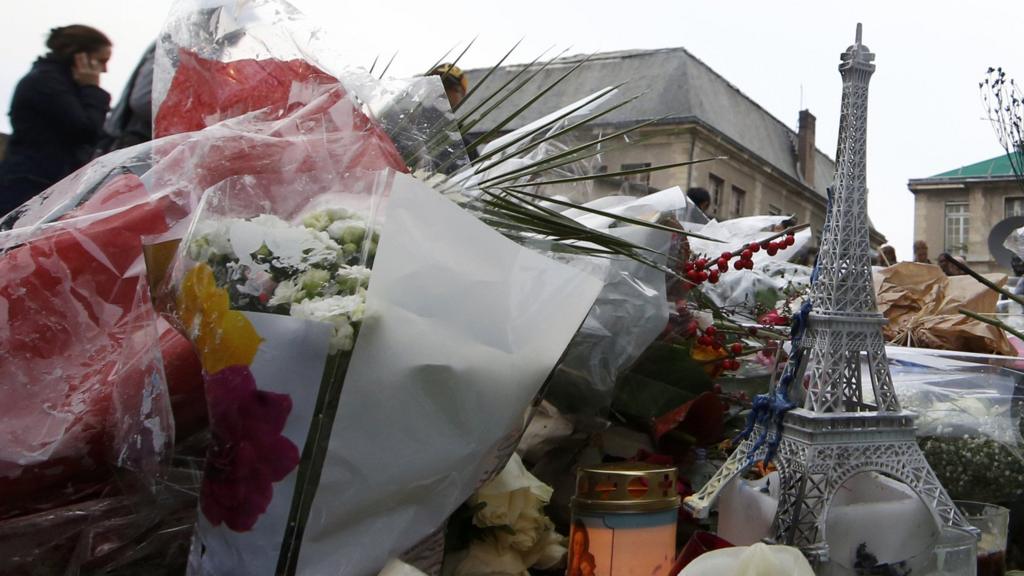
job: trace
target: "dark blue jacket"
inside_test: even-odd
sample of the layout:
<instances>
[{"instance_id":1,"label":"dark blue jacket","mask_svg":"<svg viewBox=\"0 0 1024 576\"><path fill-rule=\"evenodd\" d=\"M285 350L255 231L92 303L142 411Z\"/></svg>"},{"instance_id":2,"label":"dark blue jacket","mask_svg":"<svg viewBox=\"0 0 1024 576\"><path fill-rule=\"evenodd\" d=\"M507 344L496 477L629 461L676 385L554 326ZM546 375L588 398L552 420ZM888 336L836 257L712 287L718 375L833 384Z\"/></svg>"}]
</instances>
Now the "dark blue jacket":
<instances>
[{"instance_id":1,"label":"dark blue jacket","mask_svg":"<svg viewBox=\"0 0 1024 576\"><path fill-rule=\"evenodd\" d=\"M85 164L90 159L93 149L101 136L103 123L109 107L110 95L98 86L79 86L74 80L69 65L51 58L41 58L35 62L30 72L18 83L13 96L9 115L13 130L4 160L0 165L0 216L7 213Z\"/></svg>"}]
</instances>

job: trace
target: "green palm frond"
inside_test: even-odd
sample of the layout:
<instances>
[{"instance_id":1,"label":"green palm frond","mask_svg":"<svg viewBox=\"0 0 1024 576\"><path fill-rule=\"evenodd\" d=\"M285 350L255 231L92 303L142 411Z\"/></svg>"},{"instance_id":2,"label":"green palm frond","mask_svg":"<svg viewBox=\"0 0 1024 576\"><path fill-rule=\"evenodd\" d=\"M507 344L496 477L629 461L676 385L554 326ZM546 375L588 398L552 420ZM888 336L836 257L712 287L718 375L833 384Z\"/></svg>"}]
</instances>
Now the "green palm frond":
<instances>
[{"instance_id":1,"label":"green palm frond","mask_svg":"<svg viewBox=\"0 0 1024 576\"><path fill-rule=\"evenodd\" d=\"M382 71L378 79L383 79L387 72L397 56L397 50L389 60Z\"/></svg>"},{"instance_id":2,"label":"green palm frond","mask_svg":"<svg viewBox=\"0 0 1024 576\"><path fill-rule=\"evenodd\" d=\"M490 140L506 126L527 110L557 86L564 80L570 76L590 59L591 55L588 56L564 73L554 81L534 95L523 104L498 122L490 129L485 133L474 140L468 147L472 149ZM538 73L545 68L547 64L538 70Z\"/></svg>"},{"instance_id":3,"label":"green palm frond","mask_svg":"<svg viewBox=\"0 0 1024 576\"><path fill-rule=\"evenodd\" d=\"M490 68L486 74L475 84L471 86L464 99L453 108L453 112L458 112L463 104L467 101L484 85L485 85L493 74L518 47L522 43L523 39L518 40L496 64Z\"/></svg>"},{"instance_id":4,"label":"green palm frond","mask_svg":"<svg viewBox=\"0 0 1024 576\"><path fill-rule=\"evenodd\" d=\"M554 79L522 98L524 91L567 50L546 61L543 54L511 73L488 93L480 88L494 86L499 69L519 45L520 40L470 89L455 110L456 116L434 123L424 147L428 154L451 148L450 133L456 131L466 136L487 119L487 128L479 131L465 149L472 150L489 142L496 143L470 164L449 177L442 177L456 160L450 157L433 169L438 177L430 180L441 193L462 195L462 202L484 222L519 242L543 244L553 251L607 257L624 256L675 275L670 269L656 262L657 252L580 223L553 208L574 209L632 226L640 226L713 241L717 240L658 223L629 217L546 196L542 187L592 182L600 179L621 178L712 161L720 158L706 158L607 173L587 173L584 162L606 152L636 144L638 131L662 121L657 118L616 130L610 134L594 136L589 130L601 119L641 98L645 92L621 98L613 96L625 83L606 88L564 109L556 115L506 141L495 141L519 118L527 114L591 60L592 55L584 56ZM513 101L519 102L510 111L498 112ZM574 117L600 101L598 109ZM473 43L469 43L457 58L462 58Z\"/></svg>"}]
</instances>

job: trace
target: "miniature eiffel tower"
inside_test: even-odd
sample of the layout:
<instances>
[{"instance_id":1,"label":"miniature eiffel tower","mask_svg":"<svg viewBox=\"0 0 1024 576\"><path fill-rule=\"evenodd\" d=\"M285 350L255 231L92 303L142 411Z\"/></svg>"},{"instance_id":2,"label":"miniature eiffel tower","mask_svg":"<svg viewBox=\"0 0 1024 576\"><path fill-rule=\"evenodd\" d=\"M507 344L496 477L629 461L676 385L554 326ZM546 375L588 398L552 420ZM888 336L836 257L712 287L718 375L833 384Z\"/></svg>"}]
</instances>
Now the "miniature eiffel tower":
<instances>
[{"instance_id":1,"label":"miniature eiffel tower","mask_svg":"<svg viewBox=\"0 0 1024 576\"><path fill-rule=\"evenodd\" d=\"M933 472L915 440L914 414L902 410L895 394L885 352L882 328L886 321L877 311L870 264L865 175L865 155L868 82L874 70L874 55L861 42L861 25L857 24L856 41L840 56L843 91L835 176L811 293L811 311L806 317L806 330L794 341L792 377L784 377L762 403L788 404L788 388L801 392L805 374L810 376L801 408L770 406L781 429L762 419L703 490L685 500L685 506L695 517L706 517L722 488L751 465L779 447L775 462L780 474L780 499L769 540L801 548L812 563L821 564L829 559L824 523L834 494L845 481L860 472L879 472L909 486L931 510L938 524L971 530ZM872 395L865 399L861 363L866 353Z\"/></svg>"}]
</instances>

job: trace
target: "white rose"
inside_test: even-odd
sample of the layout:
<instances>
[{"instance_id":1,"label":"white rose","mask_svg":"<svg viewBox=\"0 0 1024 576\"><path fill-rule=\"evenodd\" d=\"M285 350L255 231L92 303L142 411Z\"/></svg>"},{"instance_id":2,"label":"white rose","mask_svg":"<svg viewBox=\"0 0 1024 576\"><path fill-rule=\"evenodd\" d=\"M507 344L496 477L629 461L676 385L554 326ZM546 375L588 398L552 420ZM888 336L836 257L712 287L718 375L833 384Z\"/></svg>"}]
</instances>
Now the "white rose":
<instances>
[{"instance_id":1,"label":"white rose","mask_svg":"<svg viewBox=\"0 0 1024 576\"><path fill-rule=\"evenodd\" d=\"M523 511L528 509L539 510L550 501L553 490L528 472L517 454L513 454L501 473L479 489L470 500L470 505L485 504L474 516L474 523L481 527L514 525Z\"/></svg>"},{"instance_id":2,"label":"white rose","mask_svg":"<svg viewBox=\"0 0 1024 576\"><path fill-rule=\"evenodd\" d=\"M529 576L528 566L519 552L503 546L496 539L489 537L482 539L474 540L471 544L467 555L455 570L454 576Z\"/></svg>"},{"instance_id":3,"label":"white rose","mask_svg":"<svg viewBox=\"0 0 1024 576\"><path fill-rule=\"evenodd\" d=\"M524 561L528 563L531 567L544 570L552 569L563 563L567 555L566 540L563 536L557 533L551 524L550 529L544 531L540 540L531 550L524 555Z\"/></svg>"},{"instance_id":4,"label":"white rose","mask_svg":"<svg viewBox=\"0 0 1024 576\"><path fill-rule=\"evenodd\" d=\"M507 542L510 547L523 552L527 552L534 548L541 540L545 532L553 530L553 524L544 514L541 505L531 505L532 503L526 505L516 519L510 524L514 533L502 532L508 538Z\"/></svg>"}]
</instances>

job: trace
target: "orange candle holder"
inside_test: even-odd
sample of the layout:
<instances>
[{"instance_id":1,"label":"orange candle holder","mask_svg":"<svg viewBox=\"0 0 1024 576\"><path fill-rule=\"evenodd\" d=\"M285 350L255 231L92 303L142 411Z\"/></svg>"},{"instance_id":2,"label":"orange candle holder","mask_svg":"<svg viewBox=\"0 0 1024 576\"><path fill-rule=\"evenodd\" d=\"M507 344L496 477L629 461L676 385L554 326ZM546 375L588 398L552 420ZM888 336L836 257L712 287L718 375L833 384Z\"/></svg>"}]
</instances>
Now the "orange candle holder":
<instances>
[{"instance_id":1,"label":"orange candle holder","mask_svg":"<svg viewBox=\"0 0 1024 576\"><path fill-rule=\"evenodd\" d=\"M677 469L634 463L621 463L580 469L577 475L576 493L572 501L573 520L570 534L567 576L654 576L667 575L675 559L676 529L680 498L676 489Z\"/></svg>"}]
</instances>

